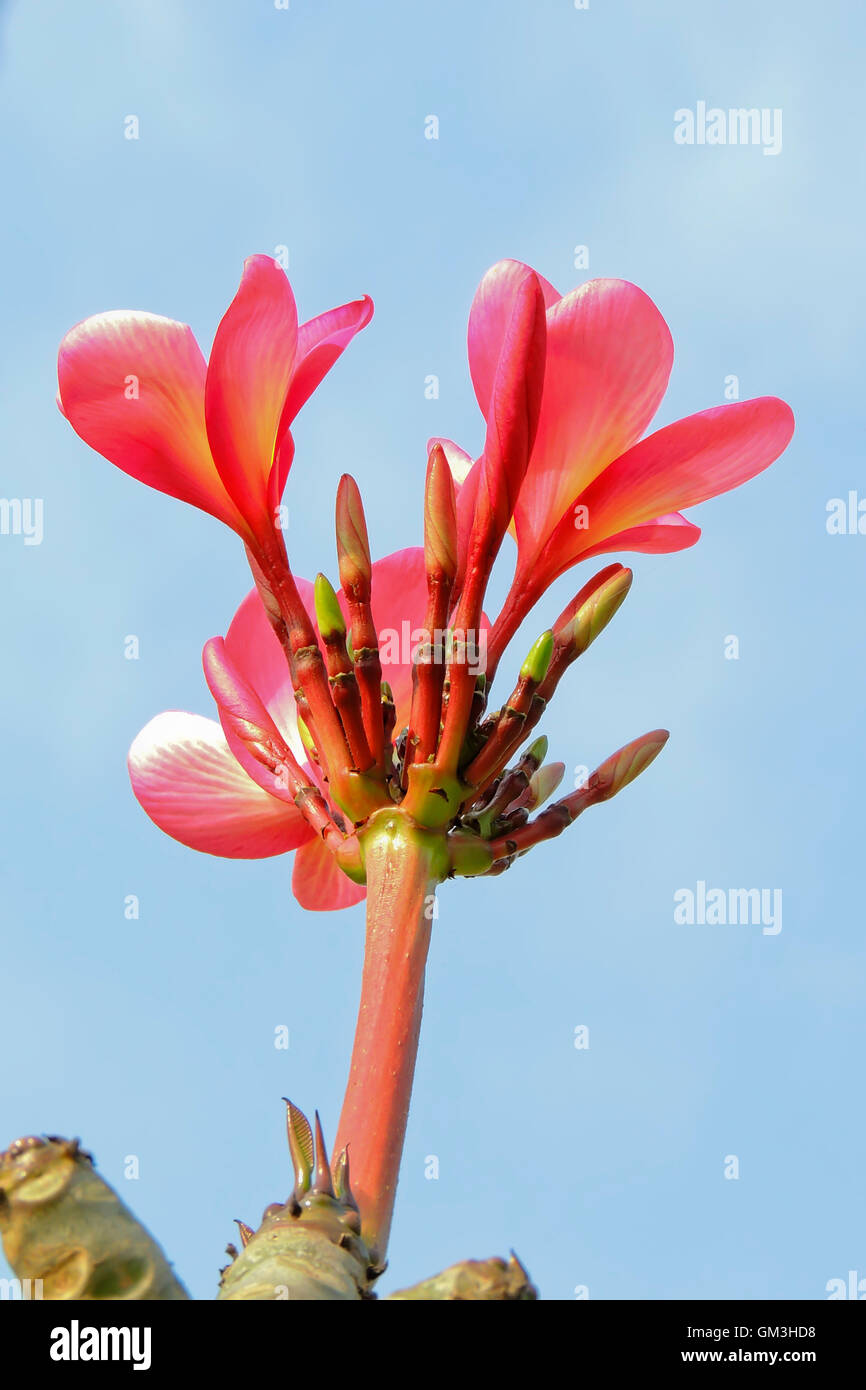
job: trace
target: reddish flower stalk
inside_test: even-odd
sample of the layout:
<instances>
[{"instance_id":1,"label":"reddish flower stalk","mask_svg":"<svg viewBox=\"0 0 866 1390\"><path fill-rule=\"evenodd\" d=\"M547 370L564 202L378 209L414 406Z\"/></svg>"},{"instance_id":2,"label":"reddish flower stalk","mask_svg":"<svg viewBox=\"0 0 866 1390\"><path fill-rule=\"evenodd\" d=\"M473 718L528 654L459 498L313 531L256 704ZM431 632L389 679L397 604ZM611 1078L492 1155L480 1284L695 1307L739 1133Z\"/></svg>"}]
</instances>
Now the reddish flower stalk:
<instances>
[{"instance_id":1,"label":"reddish flower stalk","mask_svg":"<svg viewBox=\"0 0 866 1390\"><path fill-rule=\"evenodd\" d=\"M336 1143L337 1150L348 1148L352 1165L352 1183L362 1214L362 1234L382 1258L387 1247L406 1126L420 1031L425 970L431 932L435 887L448 870L447 855L442 838L423 831L397 809L381 811L369 824L363 836L367 890L367 928L360 1005L349 1076Z\"/></svg>"}]
</instances>

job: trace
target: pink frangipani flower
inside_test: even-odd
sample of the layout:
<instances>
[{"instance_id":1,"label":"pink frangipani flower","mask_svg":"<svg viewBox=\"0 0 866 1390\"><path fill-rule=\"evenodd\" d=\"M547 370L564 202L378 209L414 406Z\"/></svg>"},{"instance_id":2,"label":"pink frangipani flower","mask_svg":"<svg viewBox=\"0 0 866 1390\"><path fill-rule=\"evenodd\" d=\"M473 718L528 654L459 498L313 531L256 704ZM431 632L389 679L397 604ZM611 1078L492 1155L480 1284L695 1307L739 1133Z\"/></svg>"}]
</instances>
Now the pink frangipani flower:
<instances>
[{"instance_id":1,"label":"pink frangipani flower","mask_svg":"<svg viewBox=\"0 0 866 1390\"><path fill-rule=\"evenodd\" d=\"M68 331L61 344L58 357L59 408L82 439L125 472L156 489L197 506L226 523L257 551L273 547L274 520L293 457L292 421L355 334L369 322L374 308L369 297L337 307L299 326L294 296L288 279L272 257L260 254L247 258L239 288L218 327L207 364L189 326L162 316L138 311L118 310L91 316Z\"/></svg>"},{"instance_id":2,"label":"pink frangipani flower","mask_svg":"<svg viewBox=\"0 0 866 1390\"><path fill-rule=\"evenodd\" d=\"M673 359L673 344L667 325L652 300L632 283L613 279L592 280L563 296L538 275L547 308L547 335L543 393L537 431L510 528L519 546L513 585L494 630L493 649L498 655L528 610L554 580L581 559L616 551L675 551L696 543L701 531L679 512L738 485L770 465L787 446L794 428L793 413L784 402L772 396L718 406L688 417L642 438L665 393ZM468 337L470 371L479 405L489 424L493 386L515 300L525 282L527 266L507 259L494 265L482 279L471 309ZM458 520L461 548L466 548L482 466L449 440L431 440L443 445L459 488Z\"/></svg>"}]
</instances>

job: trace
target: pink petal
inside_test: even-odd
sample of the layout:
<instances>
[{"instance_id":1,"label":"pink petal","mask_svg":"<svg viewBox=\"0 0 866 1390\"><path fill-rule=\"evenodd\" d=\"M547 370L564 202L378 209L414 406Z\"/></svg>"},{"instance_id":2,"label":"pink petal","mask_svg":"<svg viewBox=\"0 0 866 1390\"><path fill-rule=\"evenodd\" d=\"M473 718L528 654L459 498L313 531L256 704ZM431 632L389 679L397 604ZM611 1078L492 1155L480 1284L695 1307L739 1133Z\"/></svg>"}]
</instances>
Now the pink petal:
<instances>
[{"instance_id":1,"label":"pink petal","mask_svg":"<svg viewBox=\"0 0 866 1390\"><path fill-rule=\"evenodd\" d=\"M468 334L468 347L470 371L477 399L483 414L487 417L503 341L511 315L515 296L527 273L535 273L541 285L546 307L550 307L561 298L551 284L526 265L514 260L501 260L486 272L476 292L470 312Z\"/></svg>"},{"instance_id":2,"label":"pink petal","mask_svg":"<svg viewBox=\"0 0 866 1390\"><path fill-rule=\"evenodd\" d=\"M481 471L478 493L479 523L477 545L495 554L515 512L518 495L526 475L537 430L545 382L547 325L543 289L537 276L527 268L516 282L509 315L503 326L500 350L486 411L487 433L480 461ZM488 515L495 529L488 531Z\"/></svg>"},{"instance_id":3,"label":"pink petal","mask_svg":"<svg viewBox=\"0 0 866 1390\"><path fill-rule=\"evenodd\" d=\"M148 815L163 831L190 848L229 858L260 858L284 853L305 843L313 833L296 808L276 799L254 784L232 756L220 726L215 721L190 713L168 712L154 717L133 741L128 762L133 791Z\"/></svg>"},{"instance_id":4,"label":"pink petal","mask_svg":"<svg viewBox=\"0 0 866 1390\"><path fill-rule=\"evenodd\" d=\"M689 507L741 484L770 465L784 450L793 434L794 420L790 407L775 397L765 397L715 407L678 421L650 435L611 464L578 499L587 506L592 532L603 534L634 527L662 514Z\"/></svg>"},{"instance_id":5,"label":"pink petal","mask_svg":"<svg viewBox=\"0 0 866 1390\"><path fill-rule=\"evenodd\" d=\"M596 543L580 554L580 560L617 551L628 551L646 553L672 553L692 547L700 539L701 529L679 513L673 513L623 531Z\"/></svg>"},{"instance_id":6,"label":"pink petal","mask_svg":"<svg viewBox=\"0 0 866 1390\"><path fill-rule=\"evenodd\" d=\"M634 444L652 419L666 389L673 358L673 344L665 321L649 297L634 285L620 280L602 279L587 282L558 301L547 313L547 358L541 414L533 452L514 515L520 548L527 561L541 548L569 505L611 461ZM675 509L658 506L650 515Z\"/></svg>"},{"instance_id":7,"label":"pink petal","mask_svg":"<svg viewBox=\"0 0 866 1390\"><path fill-rule=\"evenodd\" d=\"M313 911L336 910L351 906L363 900L366 895L366 888L351 881L337 865L331 853L319 837L310 840L299 849L294 861L292 888L295 897L303 908Z\"/></svg>"},{"instance_id":8,"label":"pink petal","mask_svg":"<svg viewBox=\"0 0 866 1390\"><path fill-rule=\"evenodd\" d=\"M702 529L678 513L672 513L610 535L599 534L600 528L591 525L585 530L575 530L573 515L570 509L539 558L526 575L533 588L542 591L558 577L579 562L599 555L625 551L649 553L672 553L695 545Z\"/></svg>"},{"instance_id":9,"label":"pink petal","mask_svg":"<svg viewBox=\"0 0 866 1390\"><path fill-rule=\"evenodd\" d=\"M368 324L373 314L373 301L367 295L358 300L330 310L305 323L299 328L295 368L283 411L280 432L288 428L303 406L356 334Z\"/></svg>"},{"instance_id":10,"label":"pink petal","mask_svg":"<svg viewBox=\"0 0 866 1390\"><path fill-rule=\"evenodd\" d=\"M217 705L221 725L231 753L248 775L259 787L277 798L294 804L294 790L290 787L285 769L278 773L273 771L255 755L254 749L268 749L282 766L285 761L286 741L265 707L258 693L242 676L228 654L224 640L217 636L209 640L203 650L203 667L208 687Z\"/></svg>"},{"instance_id":11,"label":"pink petal","mask_svg":"<svg viewBox=\"0 0 866 1390\"><path fill-rule=\"evenodd\" d=\"M359 300L331 310L303 324L299 329L295 366L278 429L278 445L269 480L269 510L272 516L281 502L294 454L294 443L290 428L292 421L353 338L372 319L373 302L367 295Z\"/></svg>"},{"instance_id":12,"label":"pink petal","mask_svg":"<svg viewBox=\"0 0 866 1390\"><path fill-rule=\"evenodd\" d=\"M190 327L173 320L144 312L119 310L93 316L76 325L63 339L58 354L59 406L81 439L123 471L155 489L201 508L245 535L246 528L219 477L210 452L204 419L205 363Z\"/></svg>"},{"instance_id":13,"label":"pink petal","mask_svg":"<svg viewBox=\"0 0 866 1390\"><path fill-rule=\"evenodd\" d=\"M276 449L274 461L270 472L268 484L268 508L269 516L275 518L280 505L289 473L294 459L295 445L291 430L287 429L283 432Z\"/></svg>"},{"instance_id":14,"label":"pink petal","mask_svg":"<svg viewBox=\"0 0 866 1390\"><path fill-rule=\"evenodd\" d=\"M239 289L217 329L207 371L205 402L207 432L214 458L225 487L258 536L268 538L273 530L268 501L268 482L278 441L280 421L295 363L298 332L296 304L287 277L271 257L256 254L246 260Z\"/></svg>"}]
</instances>

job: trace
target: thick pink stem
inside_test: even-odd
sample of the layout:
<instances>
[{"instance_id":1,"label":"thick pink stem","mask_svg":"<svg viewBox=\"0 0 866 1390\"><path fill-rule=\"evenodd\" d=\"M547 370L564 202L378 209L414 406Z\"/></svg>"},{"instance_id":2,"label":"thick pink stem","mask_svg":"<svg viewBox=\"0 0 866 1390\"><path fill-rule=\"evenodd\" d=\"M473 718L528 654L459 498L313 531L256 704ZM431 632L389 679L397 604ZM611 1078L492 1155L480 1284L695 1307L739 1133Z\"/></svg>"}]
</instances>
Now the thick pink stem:
<instances>
[{"instance_id":1,"label":"thick pink stem","mask_svg":"<svg viewBox=\"0 0 866 1390\"><path fill-rule=\"evenodd\" d=\"M361 1209L363 1236L382 1259L386 1250L405 1134L420 1030L426 960L429 946L436 884L443 876L444 837L422 830L403 811L386 809L373 818L363 837L367 883L367 934L359 1013L347 1088L335 1148L337 1154L348 1145L352 1188Z\"/></svg>"}]
</instances>

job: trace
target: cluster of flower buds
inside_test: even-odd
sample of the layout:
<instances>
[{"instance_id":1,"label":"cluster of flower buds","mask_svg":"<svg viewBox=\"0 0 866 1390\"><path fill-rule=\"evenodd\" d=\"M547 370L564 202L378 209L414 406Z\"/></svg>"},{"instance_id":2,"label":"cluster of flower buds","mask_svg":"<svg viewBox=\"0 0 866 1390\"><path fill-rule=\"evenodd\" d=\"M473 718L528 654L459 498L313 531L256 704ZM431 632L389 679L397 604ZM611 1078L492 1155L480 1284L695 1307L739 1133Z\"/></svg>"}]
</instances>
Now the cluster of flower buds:
<instances>
[{"instance_id":1,"label":"cluster of flower buds","mask_svg":"<svg viewBox=\"0 0 866 1390\"><path fill-rule=\"evenodd\" d=\"M425 498L425 565L427 604L423 625L414 631L407 723L398 728L393 690L384 679L373 605L374 572L359 489L351 476L342 477L337 496L337 545L342 594L320 573L312 587L315 630L304 634L304 642L285 644L306 764L302 766L259 695L234 664L222 638L211 639L204 651L204 668L232 754L256 781L294 805L351 880L364 882L363 828L376 812L399 805L420 827L447 835L448 874L500 873L534 844L557 835L587 807L615 795L654 759L668 735L657 729L627 745L601 766L579 790L530 818L555 790L565 769L561 763L545 764L548 740L539 737L509 766L541 718L563 674L611 620L629 591L632 571L613 563L587 583L552 627L533 644L509 696L495 713L487 713L487 675L474 670L483 644L482 585L469 607L456 589L458 542L454 485L444 452L436 445L429 457ZM275 625L280 636L288 627L280 615ZM466 585L477 570L470 564L464 571Z\"/></svg>"},{"instance_id":2,"label":"cluster of flower buds","mask_svg":"<svg viewBox=\"0 0 866 1390\"><path fill-rule=\"evenodd\" d=\"M537 738L513 767L509 765L538 723L563 673L609 622L629 590L631 571L611 564L584 587L554 625L535 642L520 669L516 685L499 710L487 714L488 670L483 670L489 626L483 608L487 582L520 496L536 436L544 386L546 315L542 287L528 269L517 287L491 389L486 446L471 475L472 510L461 528L455 479L443 444L434 440L428 459L424 503L423 560L426 602L422 625L412 633L411 689L399 721L392 686L385 680L373 600L375 577L363 504L357 482L344 474L336 496L336 541L341 593L320 573L313 584L312 621L282 556L254 569L264 608L288 660L302 743L310 760L302 768L259 695L232 662L222 639L213 639L205 649L205 671L230 748L252 777L273 792L273 778L352 880L364 883L364 827L377 812L399 805L418 826L447 835L448 874L499 874L534 844L558 834L588 806L614 795L648 765L666 741L664 731L650 732L613 755L580 789L532 818L530 814L550 796L561 778L562 764L544 765L547 741Z\"/></svg>"}]
</instances>

